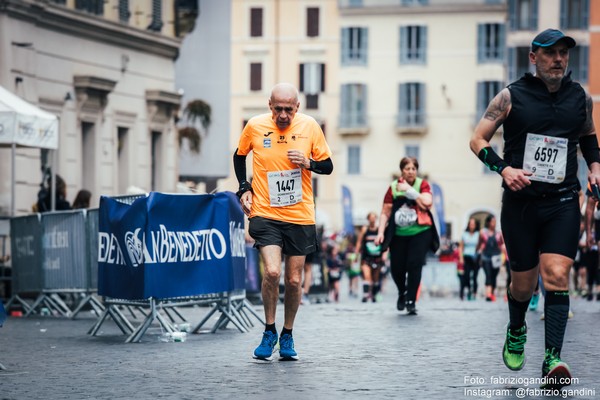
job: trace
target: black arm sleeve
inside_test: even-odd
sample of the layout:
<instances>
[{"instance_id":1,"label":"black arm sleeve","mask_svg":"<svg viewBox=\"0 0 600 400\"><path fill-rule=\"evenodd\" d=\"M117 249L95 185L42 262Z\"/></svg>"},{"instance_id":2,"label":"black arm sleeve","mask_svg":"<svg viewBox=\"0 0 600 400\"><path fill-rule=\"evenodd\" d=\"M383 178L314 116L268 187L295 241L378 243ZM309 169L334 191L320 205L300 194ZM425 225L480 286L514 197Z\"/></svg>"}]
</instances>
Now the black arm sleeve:
<instances>
[{"instance_id":1,"label":"black arm sleeve","mask_svg":"<svg viewBox=\"0 0 600 400\"><path fill-rule=\"evenodd\" d=\"M309 170L318 174L322 174L327 175L331 174L333 170L333 164L331 158L327 158L327 159L320 161L318 161L310 160L310 166Z\"/></svg>"},{"instance_id":2,"label":"black arm sleeve","mask_svg":"<svg viewBox=\"0 0 600 400\"><path fill-rule=\"evenodd\" d=\"M588 167L595 162L600 162L600 151L596 135L595 133L579 137L579 143L582 154L587 163Z\"/></svg>"},{"instance_id":3,"label":"black arm sleeve","mask_svg":"<svg viewBox=\"0 0 600 400\"><path fill-rule=\"evenodd\" d=\"M235 174L239 184L240 184L244 181L246 181L246 156L244 155L238 155L237 153L238 149L236 147L236 149L233 156L233 162Z\"/></svg>"}]
</instances>

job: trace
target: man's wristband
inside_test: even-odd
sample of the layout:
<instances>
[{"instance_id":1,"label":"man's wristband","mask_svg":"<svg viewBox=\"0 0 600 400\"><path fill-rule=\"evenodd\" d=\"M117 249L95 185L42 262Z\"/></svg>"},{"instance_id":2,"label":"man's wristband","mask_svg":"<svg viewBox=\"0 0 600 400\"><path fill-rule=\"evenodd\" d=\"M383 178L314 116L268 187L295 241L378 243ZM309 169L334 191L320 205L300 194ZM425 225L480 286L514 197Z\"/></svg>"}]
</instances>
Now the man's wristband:
<instances>
[{"instance_id":1,"label":"man's wristband","mask_svg":"<svg viewBox=\"0 0 600 400\"><path fill-rule=\"evenodd\" d=\"M503 169L510 165L502 159L493 149L490 145L480 150L478 157L490 170L501 174Z\"/></svg>"},{"instance_id":2,"label":"man's wristband","mask_svg":"<svg viewBox=\"0 0 600 400\"><path fill-rule=\"evenodd\" d=\"M236 192L236 196L239 198L241 198L241 197L245 192L250 191L252 192L252 187L250 183L247 181L245 180L240 183L240 184L238 192Z\"/></svg>"}]
</instances>

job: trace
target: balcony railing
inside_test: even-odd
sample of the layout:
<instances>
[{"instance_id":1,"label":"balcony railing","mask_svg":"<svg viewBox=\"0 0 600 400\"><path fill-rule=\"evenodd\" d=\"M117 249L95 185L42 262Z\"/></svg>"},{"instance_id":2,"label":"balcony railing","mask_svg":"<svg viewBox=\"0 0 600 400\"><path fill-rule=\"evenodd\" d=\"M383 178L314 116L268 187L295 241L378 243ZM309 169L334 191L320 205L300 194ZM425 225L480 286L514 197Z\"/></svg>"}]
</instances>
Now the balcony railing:
<instances>
[{"instance_id":1,"label":"balcony railing","mask_svg":"<svg viewBox=\"0 0 600 400\"><path fill-rule=\"evenodd\" d=\"M462 5L470 6L471 5L502 5L506 3L506 0L451 0L453 1L445 0L338 0L338 5L340 9L360 8L379 7L392 7L397 6L412 7L435 6Z\"/></svg>"},{"instance_id":2,"label":"balcony railing","mask_svg":"<svg viewBox=\"0 0 600 400\"><path fill-rule=\"evenodd\" d=\"M411 133L422 134L426 133L427 129L427 122L426 113L423 111L418 111L406 110L404 111L400 111L398 115L397 114L396 125L397 131L400 133Z\"/></svg>"},{"instance_id":3,"label":"balcony railing","mask_svg":"<svg viewBox=\"0 0 600 400\"><path fill-rule=\"evenodd\" d=\"M368 134L370 129L368 125L368 119L365 113L342 113L339 118L339 133L346 135L364 135Z\"/></svg>"},{"instance_id":4,"label":"balcony railing","mask_svg":"<svg viewBox=\"0 0 600 400\"><path fill-rule=\"evenodd\" d=\"M346 113L340 115L340 122L339 124L340 128L348 128L367 127L367 116L363 113Z\"/></svg>"}]
</instances>

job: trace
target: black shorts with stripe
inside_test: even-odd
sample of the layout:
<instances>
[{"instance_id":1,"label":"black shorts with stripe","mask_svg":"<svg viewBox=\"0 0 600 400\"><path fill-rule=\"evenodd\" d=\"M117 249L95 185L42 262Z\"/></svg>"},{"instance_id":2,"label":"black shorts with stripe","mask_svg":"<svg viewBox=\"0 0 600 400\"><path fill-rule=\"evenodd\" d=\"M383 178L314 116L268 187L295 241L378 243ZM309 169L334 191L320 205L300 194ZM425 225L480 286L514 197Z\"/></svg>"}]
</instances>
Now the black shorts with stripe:
<instances>
[{"instance_id":1,"label":"black shorts with stripe","mask_svg":"<svg viewBox=\"0 0 600 400\"><path fill-rule=\"evenodd\" d=\"M518 198L505 191L502 201L501 222L502 233L506 244L511 271L528 271L538 266L540 254L558 254L573 259L576 255L578 245L581 216L577 191L568 191L568 192L551 196L535 198Z\"/></svg>"}]
</instances>

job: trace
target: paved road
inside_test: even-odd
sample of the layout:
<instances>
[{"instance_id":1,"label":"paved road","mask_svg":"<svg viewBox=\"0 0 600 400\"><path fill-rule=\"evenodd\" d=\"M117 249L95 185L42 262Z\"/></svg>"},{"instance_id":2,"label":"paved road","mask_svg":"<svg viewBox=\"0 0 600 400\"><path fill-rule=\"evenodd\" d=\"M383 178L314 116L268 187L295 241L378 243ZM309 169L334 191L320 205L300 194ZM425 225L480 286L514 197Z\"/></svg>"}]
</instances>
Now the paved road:
<instances>
[{"instance_id":1,"label":"paved road","mask_svg":"<svg viewBox=\"0 0 600 400\"><path fill-rule=\"evenodd\" d=\"M420 315L412 317L394 310L395 299L390 290L382 303L364 304L344 296L339 304L315 304L301 307L294 333L300 360L296 362L260 362L252 359L251 354L261 337L262 327L257 325L248 333L241 333L232 327L218 332L189 335L184 343L159 342L160 327L153 327L137 344L124 344L124 337L112 322L104 324L100 336L92 337L85 334L96 319L89 313L75 320L53 317L10 318L0 330L0 361L8 369L0 372L0 399L287 399L420 399L517 398L517 390L536 387L521 383L500 382L499 379L533 379L539 377L543 350L543 322L539 319L540 311L528 315L530 331L527 347L528 361L522 372L511 372L502 365L501 352L507 315L506 303L461 302L457 299L423 297L418 305ZM569 322L563 355L580 381L570 387L581 391L568 398L579 399L600 398L600 380L598 376L598 333L600 329L600 303L574 299L571 304L576 316ZM193 324L201 319L207 308L186 308L181 311ZM549 398L542 396L525 394L524 398ZM278 328L282 317L280 308L278 315Z\"/></svg>"}]
</instances>

